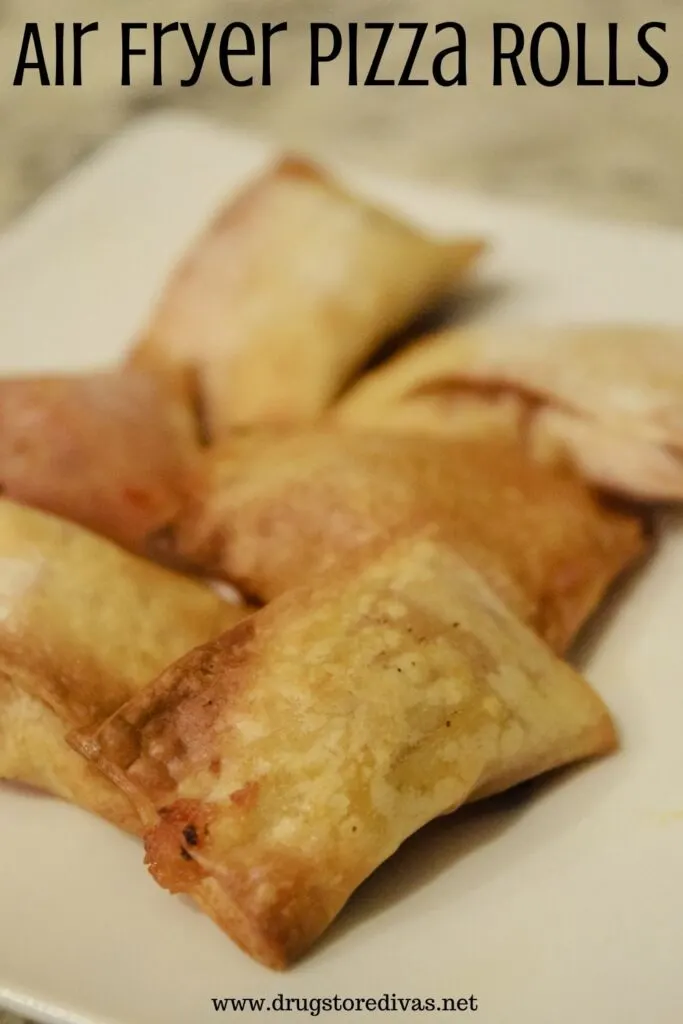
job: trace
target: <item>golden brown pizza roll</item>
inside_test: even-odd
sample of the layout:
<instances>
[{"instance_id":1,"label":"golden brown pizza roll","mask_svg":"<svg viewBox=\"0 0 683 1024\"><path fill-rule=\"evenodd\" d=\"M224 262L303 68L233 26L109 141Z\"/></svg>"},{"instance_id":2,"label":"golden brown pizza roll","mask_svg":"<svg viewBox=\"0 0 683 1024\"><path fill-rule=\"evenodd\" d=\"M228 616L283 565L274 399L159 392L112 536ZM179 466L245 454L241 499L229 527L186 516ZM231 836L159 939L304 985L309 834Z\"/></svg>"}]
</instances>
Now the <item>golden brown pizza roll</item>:
<instances>
[{"instance_id":1,"label":"golden brown pizza roll","mask_svg":"<svg viewBox=\"0 0 683 1024\"><path fill-rule=\"evenodd\" d=\"M171 891L189 893L244 950L270 967L282 968L305 952L337 915L355 889L417 829L471 799L573 761L612 750L617 739L608 711L593 690L511 614L478 573L451 549L427 537L407 538L321 586L293 590L219 639L187 655L95 732L77 739L84 750L131 796L146 824L147 863L158 882Z\"/></svg>"},{"instance_id":2,"label":"golden brown pizza roll","mask_svg":"<svg viewBox=\"0 0 683 1024\"><path fill-rule=\"evenodd\" d=\"M265 423L309 422L317 417L381 342L450 290L457 288L483 248L475 239L436 240L345 190L328 174L302 159L286 158L277 163L214 218L172 277L133 358L134 363L182 379L202 407L208 438L220 437L233 428Z\"/></svg>"},{"instance_id":3,"label":"golden brown pizza roll","mask_svg":"<svg viewBox=\"0 0 683 1024\"><path fill-rule=\"evenodd\" d=\"M651 500L683 500L683 331L648 327L593 327L495 328L448 332L425 339L361 380L339 403L334 414L337 422L358 429L383 429L453 436L515 437L542 458L570 457L587 478L600 486L631 498Z\"/></svg>"},{"instance_id":4,"label":"golden brown pizza roll","mask_svg":"<svg viewBox=\"0 0 683 1024\"><path fill-rule=\"evenodd\" d=\"M45 378L0 379L0 493L16 501L62 516L105 536L132 550L141 550L157 528L173 515L186 482L196 446L189 409L165 393L156 378L133 372Z\"/></svg>"},{"instance_id":5,"label":"golden brown pizza roll","mask_svg":"<svg viewBox=\"0 0 683 1024\"><path fill-rule=\"evenodd\" d=\"M323 574L365 545L392 533L436 525L450 542L467 552L518 613L558 650L564 649L611 583L644 549L643 526L638 518L616 511L597 500L571 471L542 466L513 444L362 433L329 429L245 436L224 443L205 459L202 481L176 527L176 545L182 557L213 574L231 580L245 592L268 601L315 573Z\"/></svg>"},{"instance_id":6,"label":"golden brown pizza roll","mask_svg":"<svg viewBox=\"0 0 683 1024\"><path fill-rule=\"evenodd\" d=\"M244 616L246 610L224 603L210 588L149 563L64 520L0 499L0 777L31 783L77 803L128 829L134 827L135 819L120 793L66 745L65 734L69 729L102 721L182 654L224 631Z\"/></svg>"}]
</instances>

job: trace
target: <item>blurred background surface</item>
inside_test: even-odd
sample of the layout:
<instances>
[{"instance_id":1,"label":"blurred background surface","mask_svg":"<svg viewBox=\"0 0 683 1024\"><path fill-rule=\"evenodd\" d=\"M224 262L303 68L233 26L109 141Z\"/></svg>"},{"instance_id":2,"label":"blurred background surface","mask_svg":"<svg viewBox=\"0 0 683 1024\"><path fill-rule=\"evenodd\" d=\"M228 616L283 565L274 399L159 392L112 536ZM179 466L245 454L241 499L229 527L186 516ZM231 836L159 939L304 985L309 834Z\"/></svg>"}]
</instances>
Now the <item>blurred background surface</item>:
<instances>
[{"instance_id":1,"label":"blurred background surface","mask_svg":"<svg viewBox=\"0 0 683 1024\"><path fill-rule=\"evenodd\" d=\"M679 0L662 0L646 6L639 0L467 0L271 0L0 0L0 63L3 69L0 97L0 224L5 223L89 152L139 114L160 108L192 109L273 137L318 156L339 156L399 175L504 194L535 197L605 215L683 225L683 137L678 129L682 99L683 5ZM309 21L423 20L432 23L456 19L468 28L470 82L466 88L348 88L344 61L325 67L321 88L310 88L307 44ZM651 68L635 44L637 27L647 20L664 20L669 28L662 42L671 67L670 80L661 88L579 88L570 83L554 88L491 85L491 22L513 20L531 28L549 18L562 23L573 36L577 22L588 22L588 70L604 75L608 62L607 23L619 22L619 69L625 73ZM272 87L236 89L223 81L214 52L198 86L185 90L173 84L192 67L182 45L168 36L163 89L151 85L151 61L139 58L133 66L138 79L130 89L120 86L120 21L188 20L197 30L209 19L222 26L231 21L289 21L288 34L275 41ZM11 85L25 22L33 20L50 27L56 20L100 21L100 32L86 41L83 88L42 88L31 73L20 89ZM403 67L407 39L400 37L388 54L385 67L395 70ZM425 44L421 66L431 67L434 41Z\"/></svg>"}]
</instances>

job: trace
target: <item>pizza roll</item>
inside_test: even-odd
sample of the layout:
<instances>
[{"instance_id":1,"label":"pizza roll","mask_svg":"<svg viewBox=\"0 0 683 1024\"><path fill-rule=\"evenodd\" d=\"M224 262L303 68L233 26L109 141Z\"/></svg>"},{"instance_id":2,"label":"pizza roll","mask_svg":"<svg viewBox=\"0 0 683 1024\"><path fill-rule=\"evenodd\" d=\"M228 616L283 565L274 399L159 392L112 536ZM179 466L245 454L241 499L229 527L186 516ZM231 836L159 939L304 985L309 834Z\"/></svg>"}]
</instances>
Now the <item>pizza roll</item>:
<instances>
[{"instance_id":1,"label":"pizza roll","mask_svg":"<svg viewBox=\"0 0 683 1024\"><path fill-rule=\"evenodd\" d=\"M233 428L265 423L307 422L316 419L380 343L461 282L483 248L481 241L472 239L437 241L345 190L329 175L301 159L286 158L277 163L215 217L173 275L144 335L132 356L134 363L169 375L189 388L201 408L208 439L220 437Z\"/></svg>"},{"instance_id":2,"label":"pizza roll","mask_svg":"<svg viewBox=\"0 0 683 1024\"><path fill-rule=\"evenodd\" d=\"M549 459L569 457L591 482L632 499L683 501L683 331L648 327L545 327L452 331L423 340L360 381L339 403L335 411L336 422L358 429L376 429L443 434L453 437L476 436L517 438L538 456Z\"/></svg>"},{"instance_id":3,"label":"pizza roll","mask_svg":"<svg viewBox=\"0 0 683 1024\"><path fill-rule=\"evenodd\" d=\"M76 741L135 802L146 825L147 864L157 881L172 892L189 893L247 953L271 967L282 968L305 952L339 912L355 889L419 827L472 799L564 764L612 750L617 739L609 713L593 690L512 615L476 571L455 552L427 536L403 539L366 563L319 586L291 591L226 635L183 658L101 727Z\"/></svg>"},{"instance_id":4,"label":"pizza roll","mask_svg":"<svg viewBox=\"0 0 683 1024\"><path fill-rule=\"evenodd\" d=\"M245 615L244 609L223 602L211 589L142 560L68 522L0 498L0 777L30 783L73 801L129 829L134 827L135 815L112 786L66 745L65 734L72 728L102 721L182 654L224 631Z\"/></svg>"},{"instance_id":5,"label":"pizza roll","mask_svg":"<svg viewBox=\"0 0 683 1024\"><path fill-rule=\"evenodd\" d=\"M224 443L206 457L197 490L175 526L175 544L181 559L232 581L245 592L268 601L313 573L324 574L367 544L393 533L436 525L450 542L467 552L518 613L558 650L564 650L614 578L644 551L643 523L636 517L613 510L597 500L572 472L543 466L509 443L475 440L456 443L442 439L329 430L245 435Z\"/></svg>"},{"instance_id":6,"label":"pizza roll","mask_svg":"<svg viewBox=\"0 0 683 1024\"><path fill-rule=\"evenodd\" d=\"M134 551L141 551L177 507L189 473L196 445L190 411L164 392L156 378L131 372L45 378L23 378L0 380L0 490L6 497L74 521Z\"/></svg>"}]
</instances>

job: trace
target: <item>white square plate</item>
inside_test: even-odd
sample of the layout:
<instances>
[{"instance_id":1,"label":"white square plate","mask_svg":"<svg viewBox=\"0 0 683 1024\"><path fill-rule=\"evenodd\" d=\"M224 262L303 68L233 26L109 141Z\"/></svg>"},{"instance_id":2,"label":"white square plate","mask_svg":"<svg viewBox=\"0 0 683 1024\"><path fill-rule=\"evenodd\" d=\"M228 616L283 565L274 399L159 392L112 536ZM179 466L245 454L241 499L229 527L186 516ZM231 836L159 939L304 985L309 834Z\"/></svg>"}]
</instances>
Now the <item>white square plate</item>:
<instances>
[{"instance_id":1,"label":"white square plate","mask_svg":"<svg viewBox=\"0 0 683 1024\"><path fill-rule=\"evenodd\" d=\"M655 558L603 623L585 670L616 712L625 744L620 755L542 786L529 801L454 816L425 830L369 881L315 952L291 972L278 976L251 962L194 908L160 890L145 874L139 844L74 808L0 785L0 1003L46 1021L122 1024L200 1024L216 1020L211 997L335 996L477 997L481 1024L679 1024L683 1010L683 741L683 531L673 522ZM146 121L109 146L8 233L0 246L0 358L2 371L62 369L104 364L118 355L141 324L175 259L220 200L246 180L268 155L265 146L194 120L164 117ZM488 298L471 313L480 319L554 321L619 319L683 323L683 236L663 231L583 222L474 197L428 191L353 175L359 185L437 230L482 230L495 246L486 268ZM311 1020L304 1009L284 1014L246 1013L251 1020ZM359 1021L383 1017L363 1012L348 1016Z\"/></svg>"}]
</instances>

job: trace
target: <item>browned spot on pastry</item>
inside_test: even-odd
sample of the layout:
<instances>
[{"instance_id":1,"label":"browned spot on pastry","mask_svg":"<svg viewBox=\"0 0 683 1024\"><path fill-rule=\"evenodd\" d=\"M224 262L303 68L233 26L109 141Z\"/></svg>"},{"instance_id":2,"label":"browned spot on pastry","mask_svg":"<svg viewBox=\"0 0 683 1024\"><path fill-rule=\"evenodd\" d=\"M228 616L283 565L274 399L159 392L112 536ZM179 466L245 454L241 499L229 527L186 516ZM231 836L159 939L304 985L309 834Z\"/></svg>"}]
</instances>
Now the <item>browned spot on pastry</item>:
<instances>
[{"instance_id":1,"label":"browned spot on pastry","mask_svg":"<svg viewBox=\"0 0 683 1024\"><path fill-rule=\"evenodd\" d=\"M257 782L252 781L230 795L231 802L237 806L245 810L251 810L256 804L258 797L259 786Z\"/></svg>"},{"instance_id":2,"label":"browned spot on pastry","mask_svg":"<svg viewBox=\"0 0 683 1024\"><path fill-rule=\"evenodd\" d=\"M197 863L187 847L200 848L201 843L200 832L204 835L211 818L211 812L207 805L198 801L180 800L161 810L159 824L145 834L146 863L151 873L162 886L175 893L191 891L205 876L205 872Z\"/></svg>"},{"instance_id":3,"label":"browned spot on pastry","mask_svg":"<svg viewBox=\"0 0 683 1024\"><path fill-rule=\"evenodd\" d=\"M189 846L197 846L199 841L196 827L192 823L183 829L183 837Z\"/></svg>"},{"instance_id":4,"label":"browned spot on pastry","mask_svg":"<svg viewBox=\"0 0 683 1024\"><path fill-rule=\"evenodd\" d=\"M153 505L154 499L149 493L140 487L129 486L123 489L123 498L132 505L140 509L148 509Z\"/></svg>"}]
</instances>

